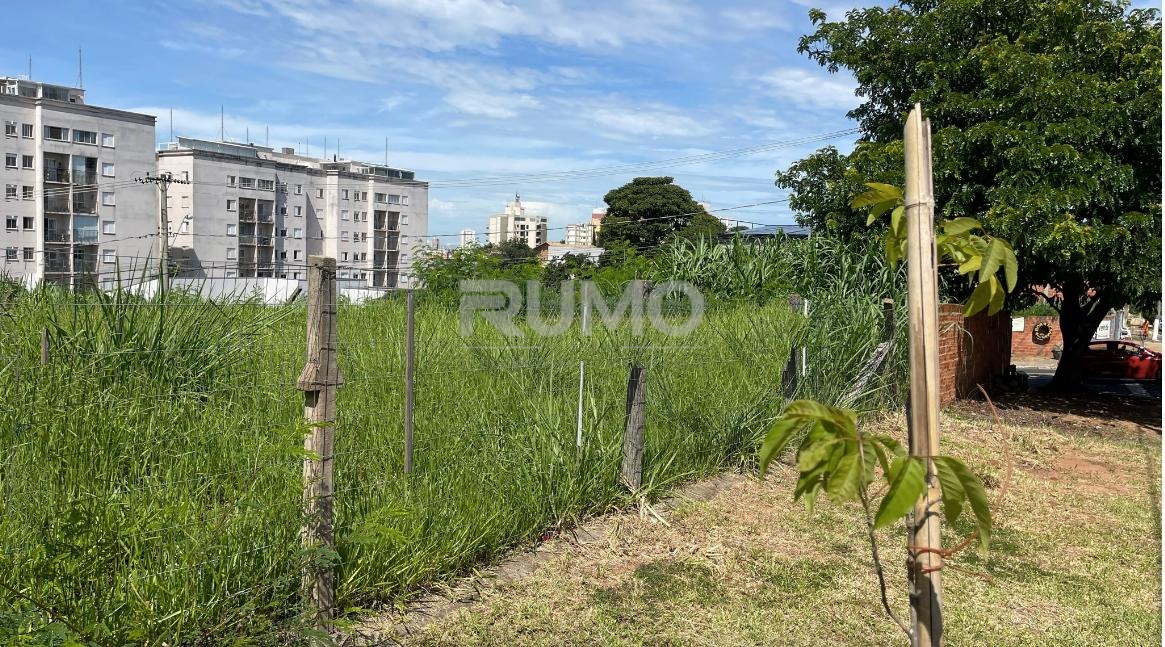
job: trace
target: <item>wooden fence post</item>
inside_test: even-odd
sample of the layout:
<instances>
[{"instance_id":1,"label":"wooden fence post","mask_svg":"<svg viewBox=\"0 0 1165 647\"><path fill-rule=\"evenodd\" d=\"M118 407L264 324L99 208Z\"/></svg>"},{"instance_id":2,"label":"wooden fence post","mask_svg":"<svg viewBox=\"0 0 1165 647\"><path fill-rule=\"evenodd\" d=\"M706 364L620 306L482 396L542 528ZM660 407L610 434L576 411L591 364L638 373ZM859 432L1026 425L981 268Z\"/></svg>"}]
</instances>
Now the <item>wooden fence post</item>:
<instances>
[{"instance_id":1,"label":"wooden fence post","mask_svg":"<svg viewBox=\"0 0 1165 647\"><path fill-rule=\"evenodd\" d=\"M49 332L47 328L41 330L40 349L40 360L42 365L47 365L49 362Z\"/></svg>"},{"instance_id":2,"label":"wooden fence post","mask_svg":"<svg viewBox=\"0 0 1165 647\"><path fill-rule=\"evenodd\" d=\"M305 519L302 535L302 543L306 549L334 549L333 523L334 491L333 482L334 436L337 390L343 383L337 362L336 260L328 257L310 256L308 263L308 301L307 308L306 363L297 383L298 388L304 392L304 418L312 426L304 442L305 450L316 458L305 458L303 468ZM321 566L316 558L306 564L303 576L303 594L317 610L319 620L331 618L334 608L334 574L331 567Z\"/></svg>"},{"instance_id":3,"label":"wooden fence post","mask_svg":"<svg viewBox=\"0 0 1165 647\"><path fill-rule=\"evenodd\" d=\"M905 214L907 218L907 256L909 323L910 401L908 419L911 454L921 459L926 467L926 490L914 507L909 550L909 576L911 583L911 611L915 646L932 647L943 643L941 557L937 550L941 549L941 527L938 508L940 497L939 483L932 457L937 454L939 445L938 416L939 405L937 277L935 241L933 227L934 204L929 120L923 120L921 106L915 103L904 128L905 164Z\"/></svg>"},{"instance_id":4,"label":"wooden fence post","mask_svg":"<svg viewBox=\"0 0 1165 647\"><path fill-rule=\"evenodd\" d=\"M414 409L415 336L415 292L410 288L407 294L406 321L405 393L404 430L405 438L404 461L404 474L412 474L413 467L414 421L413 417Z\"/></svg>"},{"instance_id":5,"label":"wooden fence post","mask_svg":"<svg viewBox=\"0 0 1165 647\"><path fill-rule=\"evenodd\" d=\"M642 483L642 468L644 445L644 434L646 415L646 396L647 368L632 364L628 379L626 417L623 448L622 479L632 492L638 491Z\"/></svg>"},{"instance_id":6,"label":"wooden fence post","mask_svg":"<svg viewBox=\"0 0 1165 647\"><path fill-rule=\"evenodd\" d=\"M795 396L801 372L801 366L800 366L802 354L795 345L791 345L790 350L789 357L782 373L782 383L786 400L790 400ZM802 298L798 295L794 294L789 297L788 302L792 311L797 312L802 312Z\"/></svg>"}]
</instances>

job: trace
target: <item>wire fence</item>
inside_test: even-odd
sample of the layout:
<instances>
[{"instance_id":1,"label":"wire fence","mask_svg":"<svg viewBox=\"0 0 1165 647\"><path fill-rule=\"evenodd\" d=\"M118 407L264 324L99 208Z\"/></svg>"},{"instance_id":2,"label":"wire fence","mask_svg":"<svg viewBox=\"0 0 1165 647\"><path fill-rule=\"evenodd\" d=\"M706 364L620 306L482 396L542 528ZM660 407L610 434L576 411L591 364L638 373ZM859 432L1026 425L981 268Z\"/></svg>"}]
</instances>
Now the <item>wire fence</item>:
<instances>
[{"instance_id":1,"label":"wire fence","mask_svg":"<svg viewBox=\"0 0 1165 647\"><path fill-rule=\"evenodd\" d=\"M463 337L456 308L419 292L414 317L413 442L405 440L406 306L402 298L332 306L338 335L333 348L342 379L330 417L334 443L328 456L305 451L304 441L322 426L305 421L305 394L296 384L304 365L308 309L301 304L268 307L203 302L186 295L75 294L50 291L7 296L0 322L0 384L6 396L0 406L0 583L8 592L0 612L42 628L61 617L83 640L197 642L200 636L252 631L255 617L298 618L302 575L315 568L335 573L337 608L375 604L586 516L732 465L750 464L759 441L788 398L805 394L836 400L863 383L850 404L872 406L892 381L860 370L878 346L888 366L897 353L878 304L857 308L851 321L824 325L783 303L723 300L686 337L674 338L647 325L642 335L591 317L585 331L572 306L570 323L560 335L508 337L485 324ZM629 492L623 478L629 370L633 365L647 369L641 487ZM332 465L330 545L305 544L305 466L325 460ZM692 311L678 306L660 314L678 320Z\"/></svg>"}]
</instances>

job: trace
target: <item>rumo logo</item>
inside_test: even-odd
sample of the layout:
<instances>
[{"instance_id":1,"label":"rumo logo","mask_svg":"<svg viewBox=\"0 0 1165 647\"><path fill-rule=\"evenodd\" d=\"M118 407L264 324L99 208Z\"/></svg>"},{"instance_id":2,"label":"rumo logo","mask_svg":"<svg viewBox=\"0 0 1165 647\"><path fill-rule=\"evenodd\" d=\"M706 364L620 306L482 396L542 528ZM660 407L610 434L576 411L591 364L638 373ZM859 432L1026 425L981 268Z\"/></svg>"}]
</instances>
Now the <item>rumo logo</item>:
<instances>
[{"instance_id":1,"label":"rumo logo","mask_svg":"<svg viewBox=\"0 0 1165 647\"><path fill-rule=\"evenodd\" d=\"M587 281L581 283L583 321L583 334L589 334L591 327L598 323L613 331L628 321L633 335L643 335L645 322L657 331L670 336L690 335L702 320L705 302L702 294L692 283L673 281L649 285L642 281L629 282L612 308L595 283ZM475 321L479 316L506 336L521 336L525 334L516 324L524 304L527 314L524 318L531 332L539 336L558 336L569 330L576 316L576 280L560 284L559 312L544 318L542 311L542 285L537 281L526 281L524 295L519 283L501 280L466 280L459 283L460 297L459 319L461 336L473 335ZM664 304L684 299L689 303L682 316L664 314Z\"/></svg>"}]
</instances>

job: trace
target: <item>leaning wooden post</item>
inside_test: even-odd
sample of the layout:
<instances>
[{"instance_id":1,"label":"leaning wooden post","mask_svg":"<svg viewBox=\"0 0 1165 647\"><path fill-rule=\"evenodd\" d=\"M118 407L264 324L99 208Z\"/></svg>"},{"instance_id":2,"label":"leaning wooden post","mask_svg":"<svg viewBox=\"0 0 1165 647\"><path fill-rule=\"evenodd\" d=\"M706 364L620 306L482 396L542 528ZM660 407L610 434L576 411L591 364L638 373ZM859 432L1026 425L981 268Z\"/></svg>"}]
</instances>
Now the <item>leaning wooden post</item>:
<instances>
[{"instance_id":1,"label":"leaning wooden post","mask_svg":"<svg viewBox=\"0 0 1165 647\"><path fill-rule=\"evenodd\" d=\"M801 371L800 360L803 356L795 345L791 345L788 359L783 371L782 378L782 383L786 400L790 400L795 396ZM802 298L798 295L794 294L789 297L788 302L790 307L793 312L802 312Z\"/></svg>"},{"instance_id":2,"label":"leaning wooden post","mask_svg":"<svg viewBox=\"0 0 1165 647\"><path fill-rule=\"evenodd\" d=\"M410 288L407 294L406 321L405 393L404 430L405 441L404 460L404 474L411 474L413 470L413 458L414 428L413 423L414 401L415 345L414 337L415 329L415 292Z\"/></svg>"},{"instance_id":3,"label":"leaning wooden post","mask_svg":"<svg viewBox=\"0 0 1165 647\"><path fill-rule=\"evenodd\" d=\"M647 368L632 364L628 379L626 417L623 448L622 477L623 481L632 492L636 492L642 485L642 468L644 445L644 434L646 414L646 396Z\"/></svg>"},{"instance_id":4,"label":"leaning wooden post","mask_svg":"<svg viewBox=\"0 0 1165 647\"><path fill-rule=\"evenodd\" d=\"M334 490L333 486L334 430L337 390L343 383L337 361L336 259L311 255L308 264L308 295L306 349L307 361L296 385L304 392L304 416L310 427L303 446L309 454L303 465L305 518L301 539L306 550L334 549L333 523ZM302 583L304 596L317 609L318 619L331 618L334 608L334 574L329 566L321 566L319 559L312 559L305 566Z\"/></svg>"},{"instance_id":5,"label":"leaning wooden post","mask_svg":"<svg viewBox=\"0 0 1165 647\"><path fill-rule=\"evenodd\" d=\"M912 518L909 574L912 584L911 609L915 646L931 647L942 644L942 566L939 506L940 494L938 478L932 458L939 450L938 418L939 404L937 283L936 248L933 228L934 204L931 164L930 123L922 119L921 105L916 104L910 113L904 131L905 161L905 213L907 220L907 248L910 380L909 434L911 454L923 460L927 468L926 491L916 504Z\"/></svg>"}]
</instances>

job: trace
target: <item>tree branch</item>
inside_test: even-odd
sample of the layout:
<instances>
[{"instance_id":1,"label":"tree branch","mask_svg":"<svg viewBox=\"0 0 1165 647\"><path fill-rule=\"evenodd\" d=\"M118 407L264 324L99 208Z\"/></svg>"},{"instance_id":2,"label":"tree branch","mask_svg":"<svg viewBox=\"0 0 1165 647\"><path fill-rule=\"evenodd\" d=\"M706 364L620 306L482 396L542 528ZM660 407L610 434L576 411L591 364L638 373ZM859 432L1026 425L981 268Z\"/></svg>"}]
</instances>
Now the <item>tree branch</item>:
<instances>
[{"instance_id":1,"label":"tree branch","mask_svg":"<svg viewBox=\"0 0 1165 647\"><path fill-rule=\"evenodd\" d=\"M864 512L869 542L870 542L872 559L879 584L882 605L889 616L899 627L909 639L913 640L913 633L893 610L889 603L883 567L880 558L868 499L864 487L860 491L860 498Z\"/></svg>"}]
</instances>

